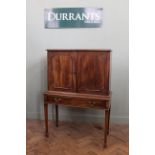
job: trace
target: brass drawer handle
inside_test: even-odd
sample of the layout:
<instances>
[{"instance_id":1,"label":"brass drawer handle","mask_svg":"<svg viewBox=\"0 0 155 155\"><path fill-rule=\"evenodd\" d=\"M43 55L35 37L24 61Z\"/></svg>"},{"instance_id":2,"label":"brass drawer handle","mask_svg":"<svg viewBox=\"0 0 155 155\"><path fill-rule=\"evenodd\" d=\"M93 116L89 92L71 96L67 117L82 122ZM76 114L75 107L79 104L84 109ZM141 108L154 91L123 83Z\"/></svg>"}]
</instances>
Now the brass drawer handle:
<instances>
[{"instance_id":1,"label":"brass drawer handle","mask_svg":"<svg viewBox=\"0 0 155 155\"><path fill-rule=\"evenodd\" d=\"M57 98L55 96L54 100L57 101Z\"/></svg>"},{"instance_id":2,"label":"brass drawer handle","mask_svg":"<svg viewBox=\"0 0 155 155\"><path fill-rule=\"evenodd\" d=\"M58 101L61 101L61 98L58 98Z\"/></svg>"},{"instance_id":3,"label":"brass drawer handle","mask_svg":"<svg viewBox=\"0 0 155 155\"><path fill-rule=\"evenodd\" d=\"M94 105L97 103L94 101L88 101L89 104Z\"/></svg>"},{"instance_id":4,"label":"brass drawer handle","mask_svg":"<svg viewBox=\"0 0 155 155\"><path fill-rule=\"evenodd\" d=\"M61 98L55 97L54 99L56 102L59 101L57 102L61 101Z\"/></svg>"},{"instance_id":5,"label":"brass drawer handle","mask_svg":"<svg viewBox=\"0 0 155 155\"><path fill-rule=\"evenodd\" d=\"M93 100L92 105L95 105L97 103L94 101Z\"/></svg>"}]
</instances>

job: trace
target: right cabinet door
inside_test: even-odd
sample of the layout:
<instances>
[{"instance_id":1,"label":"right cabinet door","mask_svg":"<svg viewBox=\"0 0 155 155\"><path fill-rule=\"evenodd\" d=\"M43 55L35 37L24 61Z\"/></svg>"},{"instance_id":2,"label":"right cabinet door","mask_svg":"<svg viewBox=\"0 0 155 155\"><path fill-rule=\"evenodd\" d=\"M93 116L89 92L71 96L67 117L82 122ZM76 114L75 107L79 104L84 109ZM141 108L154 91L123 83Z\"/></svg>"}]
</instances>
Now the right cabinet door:
<instances>
[{"instance_id":1,"label":"right cabinet door","mask_svg":"<svg viewBox=\"0 0 155 155\"><path fill-rule=\"evenodd\" d=\"M104 51L106 52L99 51L83 52L79 51L78 53L77 51L77 91L83 93L102 94L103 94L107 95L109 92L109 72L110 52Z\"/></svg>"}]
</instances>

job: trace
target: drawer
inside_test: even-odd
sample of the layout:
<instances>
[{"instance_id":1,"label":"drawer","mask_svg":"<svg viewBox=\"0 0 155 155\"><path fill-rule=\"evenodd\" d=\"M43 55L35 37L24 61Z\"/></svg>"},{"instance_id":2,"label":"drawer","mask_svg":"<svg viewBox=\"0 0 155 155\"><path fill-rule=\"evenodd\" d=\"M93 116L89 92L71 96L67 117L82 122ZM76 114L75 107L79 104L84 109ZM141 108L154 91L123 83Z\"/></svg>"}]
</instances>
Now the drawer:
<instances>
[{"instance_id":1,"label":"drawer","mask_svg":"<svg viewBox=\"0 0 155 155\"><path fill-rule=\"evenodd\" d=\"M104 101L105 100L87 99L76 98L70 97L54 96L45 95L44 97L45 102L54 103L63 105L75 107L88 108L92 108L105 109L109 107L109 106L108 102Z\"/></svg>"},{"instance_id":2,"label":"drawer","mask_svg":"<svg viewBox=\"0 0 155 155\"><path fill-rule=\"evenodd\" d=\"M85 99L73 98L61 98L60 104L62 104L75 107L88 108L94 108L105 109L107 106L106 101L94 100Z\"/></svg>"}]
</instances>

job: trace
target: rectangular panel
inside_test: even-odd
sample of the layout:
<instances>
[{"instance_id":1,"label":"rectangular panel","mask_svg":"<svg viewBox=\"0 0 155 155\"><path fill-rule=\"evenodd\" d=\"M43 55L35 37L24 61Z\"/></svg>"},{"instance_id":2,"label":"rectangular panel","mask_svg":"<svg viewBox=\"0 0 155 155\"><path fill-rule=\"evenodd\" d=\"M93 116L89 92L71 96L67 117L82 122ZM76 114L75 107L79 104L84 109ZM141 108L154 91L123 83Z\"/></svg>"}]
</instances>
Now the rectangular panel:
<instances>
[{"instance_id":1,"label":"rectangular panel","mask_svg":"<svg viewBox=\"0 0 155 155\"><path fill-rule=\"evenodd\" d=\"M97 94L108 94L109 92L109 52L95 51L81 52L79 51L77 55L78 55L77 62L77 85L78 92L88 93Z\"/></svg>"},{"instance_id":2,"label":"rectangular panel","mask_svg":"<svg viewBox=\"0 0 155 155\"><path fill-rule=\"evenodd\" d=\"M44 12L44 20L45 28L90 28L101 27L103 18L103 9L101 8L53 8L49 9L45 9Z\"/></svg>"},{"instance_id":3,"label":"rectangular panel","mask_svg":"<svg viewBox=\"0 0 155 155\"><path fill-rule=\"evenodd\" d=\"M109 102L104 100L91 99L83 98L84 99L79 98L75 98L70 95L69 96L53 95L44 95L44 101L48 103L53 103L57 104L75 107L88 108L92 108L107 109L109 106Z\"/></svg>"},{"instance_id":4,"label":"rectangular panel","mask_svg":"<svg viewBox=\"0 0 155 155\"><path fill-rule=\"evenodd\" d=\"M75 56L74 52L53 51L49 51L51 52L48 52L48 89L51 90L72 91L75 91Z\"/></svg>"}]
</instances>

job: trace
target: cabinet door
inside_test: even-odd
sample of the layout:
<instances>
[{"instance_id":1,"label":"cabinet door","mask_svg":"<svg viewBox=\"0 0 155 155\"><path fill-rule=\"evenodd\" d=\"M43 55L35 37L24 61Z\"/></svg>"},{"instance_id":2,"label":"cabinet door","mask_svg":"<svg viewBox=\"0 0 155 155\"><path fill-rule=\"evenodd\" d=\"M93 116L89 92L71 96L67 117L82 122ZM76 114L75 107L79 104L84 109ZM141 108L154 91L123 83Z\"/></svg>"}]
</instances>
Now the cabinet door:
<instances>
[{"instance_id":1,"label":"cabinet door","mask_svg":"<svg viewBox=\"0 0 155 155\"><path fill-rule=\"evenodd\" d=\"M109 66L110 52L102 52L98 51L98 52L93 51L91 52L78 52L77 63L77 86L78 92L88 93L97 94L108 94L109 92Z\"/></svg>"},{"instance_id":2,"label":"cabinet door","mask_svg":"<svg viewBox=\"0 0 155 155\"><path fill-rule=\"evenodd\" d=\"M75 53L74 51L70 52L64 51L64 53L61 49L61 51L48 51L48 90L63 91L75 91Z\"/></svg>"}]
</instances>

